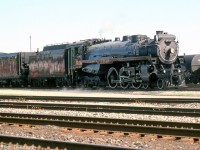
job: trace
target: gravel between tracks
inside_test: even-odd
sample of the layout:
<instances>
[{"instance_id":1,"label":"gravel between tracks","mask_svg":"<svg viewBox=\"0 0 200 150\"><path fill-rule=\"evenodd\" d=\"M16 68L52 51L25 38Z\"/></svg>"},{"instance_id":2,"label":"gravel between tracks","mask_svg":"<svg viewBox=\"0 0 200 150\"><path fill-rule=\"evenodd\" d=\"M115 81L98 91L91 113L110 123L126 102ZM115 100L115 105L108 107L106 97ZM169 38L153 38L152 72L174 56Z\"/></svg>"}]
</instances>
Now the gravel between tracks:
<instances>
[{"instance_id":1,"label":"gravel between tracks","mask_svg":"<svg viewBox=\"0 0 200 150\"><path fill-rule=\"evenodd\" d=\"M13 113L32 114L39 114L54 115L73 116L92 117L110 118L123 119L128 119L145 120L164 121L181 122L196 123L200 123L200 117L190 117L180 116L182 117L176 116L170 116L152 115L133 114L115 113L111 113L97 112L93 112L75 111L69 111L51 110L42 110L36 109L38 110L22 109L6 108L2 108L1 107L0 112L9 113Z\"/></svg>"},{"instance_id":2,"label":"gravel between tracks","mask_svg":"<svg viewBox=\"0 0 200 150\"><path fill-rule=\"evenodd\" d=\"M148 135L142 138L137 135L129 136L119 135L121 134L111 135L105 134L104 132L100 133L95 133L88 131L84 132L74 131L70 131L65 128L61 128L54 126L34 126L30 128L25 126L20 127L0 125L0 134L29 137L46 139L59 140L67 141L72 142L78 142L85 143L100 144L118 146L122 147L141 148L153 150L178 150L176 149L185 150L198 150L200 146L200 142L192 143L194 142L188 140L186 141L183 140L177 141L172 138L173 139L157 139L152 135Z\"/></svg>"},{"instance_id":3,"label":"gravel between tracks","mask_svg":"<svg viewBox=\"0 0 200 150\"><path fill-rule=\"evenodd\" d=\"M118 146L137 148L142 148L154 150L178 150L176 149L186 150L190 149L194 150L198 150L200 146L200 142L194 143L191 141L178 141L171 139L157 139L151 136L147 136L143 138L136 136L130 137L121 135L121 136L93 134L74 132L69 131L64 128L60 128L55 126L33 126L31 129L26 127L22 127L8 126L0 125L0 134L20 136L26 136L40 138L49 139L66 140L64 141L78 142L98 144L104 144ZM0 108L0 112L33 114L62 115L79 116L96 117L115 118L130 119L157 120L165 121L190 122L200 122L200 117L188 117L162 116L156 115L152 116L148 115L138 115L134 114L134 115L129 114L117 113L108 113L86 112L68 111L46 110L34 110L22 109L4 108Z\"/></svg>"},{"instance_id":4,"label":"gravel between tracks","mask_svg":"<svg viewBox=\"0 0 200 150\"><path fill-rule=\"evenodd\" d=\"M28 136L32 137L58 139L71 141L95 143L104 144L103 142L114 145L125 146L130 146L134 148L145 148L155 150L178 150L176 149L186 150L190 149L192 150L196 150L200 149L200 142L193 143L192 141L185 141L181 140L179 141L171 139L156 139L155 137L147 136L143 138L135 136L133 137L121 136L105 135L81 133L73 133L62 128L57 127L53 126L34 126L31 130L27 128L23 127L8 127L1 125L0 128L0 134L6 134ZM198 98L200 95L199 91L195 92L181 91L152 91L148 92L132 91L127 91L109 92L99 90L95 91L73 90L69 90L65 89L61 90L37 90L23 89L15 90L5 89L1 89L0 95L24 95L41 96L39 95L48 96L78 96L109 97L129 97L138 98L142 97L146 98L153 97L193 97ZM65 115L76 116L99 117L111 118L134 119L152 120L185 122L200 123L200 117L189 117L181 116L183 117L167 116L162 116L156 115L152 116L148 115L132 115L116 113L98 113L69 111L43 110L12 109L5 108L1 108L0 112L5 112L39 114L44 114ZM195 103L189 104L156 104L138 103L133 106L152 107L167 107L190 108L200 108L199 104ZM108 105L107 103L104 104Z\"/></svg>"},{"instance_id":5,"label":"gravel between tracks","mask_svg":"<svg viewBox=\"0 0 200 150\"><path fill-rule=\"evenodd\" d=\"M168 108L181 108L196 109L200 109L200 103L167 103L150 103L140 102L136 103L132 102L125 103L121 102L87 102L69 101L58 101L36 100L23 100L5 99L0 99L1 102L18 102L37 103L41 103L58 104L71 104L93 105L104 105L109 106L107 105L114 106L112 105L119 106L124 106L145 107L151 107Z\"/></svg>"},{"instance_id":6,"label":"gravel between tracks","mask_svg":"<svg viewBox=\"0 0 200 150\"><path fill-rule=\"evenodd\" d=\"M183 98L187 97L198 98L200 95L200 91L183 91L175 91L177 90L169 91L147 91L127 90L109 90L111 89L105 90L92 90L80 89L76 89L74 90L65 88L61 89L29 89L25 88L27 89L0 89L0 95L9 95L28 96L60 96L85 97L114 97L133 98L149 98L164 97L162 98L169 97L167 98L176 97Z\"/></svg>"}]
</instances>

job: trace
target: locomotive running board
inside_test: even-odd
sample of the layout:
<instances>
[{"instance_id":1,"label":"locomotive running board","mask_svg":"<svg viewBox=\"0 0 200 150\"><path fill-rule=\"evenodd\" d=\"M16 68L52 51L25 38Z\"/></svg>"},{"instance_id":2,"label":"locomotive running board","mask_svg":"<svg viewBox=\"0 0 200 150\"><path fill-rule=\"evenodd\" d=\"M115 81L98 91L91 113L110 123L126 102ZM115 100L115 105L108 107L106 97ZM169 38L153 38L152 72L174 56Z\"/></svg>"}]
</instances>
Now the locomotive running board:
<instances>
[{"instance_id":1,"label":"locomotive running board","mask_svg":"<svg viewBox=\"0 0 200 150\"><path fill-rule=\"evenodd\" d=\"M149 57L147 56L144 56L140 57L134 57L120 58L116 58L110 57L104 58L97 60L82 60L81 62L84 64L112 64L114 62L123 62L130 61L145 60L149 60Z\"/></svg>"}]
</instances>

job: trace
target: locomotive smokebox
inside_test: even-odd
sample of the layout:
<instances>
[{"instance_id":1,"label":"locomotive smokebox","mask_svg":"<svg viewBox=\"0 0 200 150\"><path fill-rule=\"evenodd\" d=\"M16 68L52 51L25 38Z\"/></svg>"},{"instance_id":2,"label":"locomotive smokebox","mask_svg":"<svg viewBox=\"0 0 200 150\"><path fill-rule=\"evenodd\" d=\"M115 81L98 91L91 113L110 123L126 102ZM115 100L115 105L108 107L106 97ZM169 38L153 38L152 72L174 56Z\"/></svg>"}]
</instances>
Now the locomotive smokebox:
<instances>
[{"instance_id":1,"label":"locomotive smokebox","mask_svg":"<svg viewBox=\"0 0 200 150\"><path fill-rule=\"evenodd\" d=\"M171 64L175 62L177 58L178 54L178 43L175 41L176 37L174 35L166 33L167 32L160 31L156 31L156 34L154 38L155 42L157 45L157 55L162 63L169 64Z\"/></svg>"}]
</instances>

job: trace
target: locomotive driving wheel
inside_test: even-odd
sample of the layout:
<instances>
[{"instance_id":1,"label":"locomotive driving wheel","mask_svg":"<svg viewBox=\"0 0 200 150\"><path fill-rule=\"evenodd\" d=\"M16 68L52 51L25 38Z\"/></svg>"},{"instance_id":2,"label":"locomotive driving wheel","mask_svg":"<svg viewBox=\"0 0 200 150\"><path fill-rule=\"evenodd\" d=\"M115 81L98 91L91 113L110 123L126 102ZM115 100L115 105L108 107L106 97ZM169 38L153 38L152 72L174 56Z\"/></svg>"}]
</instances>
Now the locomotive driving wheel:
<instances>
[{"instance_id":1,"label":"locomotive driving wheel","mask_svg":"<svg viewBox=\"0 0 200 150\"><path fill-rule=\"evenodd\" d=\"M117 87L118 83L118 71L113 67L111 67L108 72L107 76L107 80L109 87L113 89Z\"/></svg>"},{"instance_id":2,"label":"locomotive driving wheel","mask_svg":"<svg viewBox=\"0 0 200 150\"><path fill-rule=\"evenodd\" d=\"M128 81L129 77L129 75L128 71L124 71L125 69L126 68L122 67L119 72L120 84L121 88L123 89L127 89L130 85Z\"/></svg>"},{"instance_id":3,"label":"locomotive driving wheel","mask_svg":"<svg viewBox=\"0 0 200 150\"><path fill-rule=\"evenodd\" d=\"M132 85L134 89L139 89L142 85L142 83L135 80L134 84L133 82Z\"/></svg>"},{"instance_id":4,"label":"locomotive driving wheel","mask_svg":"<svg viewBox=\"0 0 200 150\"><path fill-rule=\"evenodd\" d=\"M165 84L166 85L164 80L160 79L158 79L157 82L157 86L159 90L161 90L165 88Z\"/></svg>"},{"instance_id":5,"label":"locomotive driving wheel","mask_svg":"<svg viewBox=\"0 0 200 150\"><path fill-rule=\"evenodd\" d=\"M143 82L142 85L143 90L144 89L148 89L149 87L149 83L147 82Z\"/></svg>"}]
</instances>

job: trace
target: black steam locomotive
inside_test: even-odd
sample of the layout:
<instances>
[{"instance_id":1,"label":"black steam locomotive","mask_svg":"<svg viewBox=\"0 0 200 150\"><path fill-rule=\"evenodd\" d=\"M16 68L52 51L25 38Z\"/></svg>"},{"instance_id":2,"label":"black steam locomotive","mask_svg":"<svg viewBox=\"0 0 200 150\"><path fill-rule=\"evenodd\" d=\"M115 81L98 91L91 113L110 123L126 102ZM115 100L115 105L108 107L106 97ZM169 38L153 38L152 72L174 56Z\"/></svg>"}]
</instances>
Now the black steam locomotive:
<instances>
[{"instance_id":1,"label":"black steam locomotive","mask_svg":"<svg viewBox=\"0 0 200 150\"><path fill-rule=\"evenodd\" d=\"M2 86L19 85L40 87L43 86L80 86L89 87L108 86L111 88L115 88L119 86L124 89L131 87L136 89L140 88L157 87L158 89L162 89L166 86L170 85L177 86L182 82L182 72L180 63L178 57L178 44L175 40L175 36L161 31L157 31L153 39L151 39L145 35L140 35L124 36L122 40L116 37L115 41L96 39L90 39L72 43L58 44L45 46L42 52L32 53L28 52L22 53L15 53L14 55L6 54L0 54L0 83Z\"/></svg>"},{"instance_id":2,"label":"black steam locomotive","mask_svg":"<svg viewBox=\"0 0 200 150\"><path fill-rule=\"evenodd\" d=\"M137 89L141 87L145 88L152 87L157 87L162 90L166 85L172 84L176 86L181 83L181 68L180 64L178 60L178 44L175 40L175 36L170 34L165 33L158 30L153 40L145 35L140 35L124 36L121 42L118 37L112 42L108 42L91 46L89 48L86 52L85 58L82 62L82 70L84 73L84 85L95 85L100 83L103 81L107 82L108 86L111 88L116 88L119 84L123 90L131 86Z\"/></svg>"}]
</instances>

